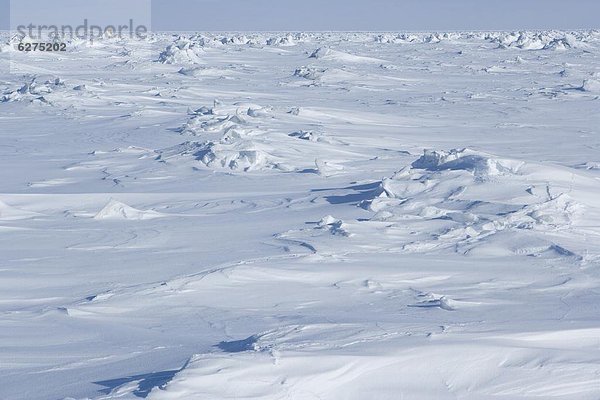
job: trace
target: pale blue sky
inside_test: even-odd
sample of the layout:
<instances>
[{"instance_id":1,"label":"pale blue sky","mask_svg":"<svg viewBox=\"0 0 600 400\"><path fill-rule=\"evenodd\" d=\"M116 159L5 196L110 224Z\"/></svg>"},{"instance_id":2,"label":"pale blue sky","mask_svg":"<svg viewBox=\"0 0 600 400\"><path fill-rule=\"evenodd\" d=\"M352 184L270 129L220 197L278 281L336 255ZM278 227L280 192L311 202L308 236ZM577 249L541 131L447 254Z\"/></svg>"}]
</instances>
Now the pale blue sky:
<instances>
[{"instance_id":1,"label":"pale blue sky","mask_svg":"<svg viewBox=\"0 0 600 400\"><path fill-rule=\"evenodd\" d=\"M561 29L600 28L600 0L505 0L499 1L471 0L253 0L152 0L153 30L281 30L286 31L309 30L390 30L394 31L415 30L473 30L554 28ZM7 29L9 25L9 0L0 0L0 27ZM60 0L48 3L60 8ZM127 10L127 0L122 0L122 9Z\"/></svg>"}]
</instances>

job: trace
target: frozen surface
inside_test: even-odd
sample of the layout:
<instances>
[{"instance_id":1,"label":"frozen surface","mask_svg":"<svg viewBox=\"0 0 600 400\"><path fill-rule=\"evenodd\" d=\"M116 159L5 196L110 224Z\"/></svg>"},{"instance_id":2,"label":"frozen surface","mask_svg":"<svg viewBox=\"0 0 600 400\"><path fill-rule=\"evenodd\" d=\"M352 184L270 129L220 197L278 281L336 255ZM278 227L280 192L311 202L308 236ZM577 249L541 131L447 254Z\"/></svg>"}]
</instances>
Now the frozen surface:
<instances>
[{"instance_id":1,"label":"frozen surface","mask_svg":"<svg viewBox=\"0 0 600 400\"><path fill-rule=\"evenodd\" d=\"M600 32L548 32L420 34L163 34L144 41L101 40L94 44L71 43L66 54L26 54L13 51L5 34L0 51L0 398L14 400L99 399L503 399L600 399Z\"/></svg>"}]
</instances>

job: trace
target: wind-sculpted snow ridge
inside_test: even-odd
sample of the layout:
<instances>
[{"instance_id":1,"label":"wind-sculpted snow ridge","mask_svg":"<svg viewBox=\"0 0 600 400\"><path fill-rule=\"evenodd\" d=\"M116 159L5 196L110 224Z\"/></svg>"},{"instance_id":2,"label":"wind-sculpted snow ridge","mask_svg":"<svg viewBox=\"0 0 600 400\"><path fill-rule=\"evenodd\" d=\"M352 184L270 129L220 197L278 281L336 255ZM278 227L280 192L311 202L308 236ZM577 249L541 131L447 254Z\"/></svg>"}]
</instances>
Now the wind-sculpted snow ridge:
<instances>
[{"instance_id":1,"label":"wind-sculpted snow ridge","mask_svg":"<svg viewBox=\"0 0 600 400\"><path fill-rule=\"evenodd\" d=\"M568 225L577 207L569 201L566 194L552 195L548 185L540 202L540 193L535 193L533 188L522 187L523 193L518 192L512 186L519 169L523 167L521 163L495 159L490 156L465 149L447 152L439 151L428 151L409 167L382 181L381 186L382 194L367 205L369 209L376 212L374 220L406 220L412 218L432 221L437 220L450 221L450 226L444 226L431 236L434 243L439 241L442 246L447 245L456 248L457 243L465 245L478 241L483 236L492 235L507 229L533 229L551 224L558 227ZM494 188L504 184L516 192L500 198ZM422 241L417 241L404 246L407 250L431 247ZM531 202L514 202L518 198L523 196L528 189L532 198Z\"/></svg>"},{"instance_id":2,"label":"wind-sculpted snow ridge","mask_svg":"<svg viewBox=\"0 0 600 400\"><path fill-rule=\"evenodd\" d=\"M571 189L569 180L587 180L559 168L525 163L517 160L499 159L488 154L466 149L448 151L425 151L424 155L407 167L381 182L379 197L363 201L362 206L376 213L370 220L376 223L392 223L387 228L429 226L426 235L418 234L416 240L410 240L401 246L402 251L415 252L449 249L465 254L478 254L482 255L519 254L538 257L571 257L581 260L583 255L569 249L569 236L584 233L584 214L589 218L598 218L600 209L584 193L583 200L578 201L578 194Z\"/></svg>"},{"instance_id":3,"label":"wind-sculpted snow ridge","mask_svg":"<svg viewBox=\"0 0 600 400\"><path fill-rule=\"evenodd\" d=\"M344 168L331 161L319 159L319 154L328 154L332 151L339 152L325 136L319 132L299 130L288 133L289 120L294 118L294 110L275 110L271 107L265 107L254 104L237 103L233 106L201 107L195 110L189 110L187 123L175 130L181 134L205 140L188 141L172 147L157 150L157 160L174 163L190 158L200 162L210 169L244 172L260 171L301 172L308 172L327 175L337 170L341 172Z\"/></svg>"},{"instance_id":4,"label":"wind-sculpted snow ridge","mask_svg":"<svg viewBox=\"0 0 600 400\"><path fill-rule=\"evenodd\" d=\"M377 187L364 191L362 196L357 196L357 205L375 214L369 218L356 221L338 219L328 216L312 228L286 232L280 235L280 239L302 241L329 252L334 244L314 243L315 238L323 237L323 233L351 237L350 245L365 249L404 253L436 253L450 251L465 255L492 257L515 255L548 258L566 258L585 263L600 257L600 247L586 248L583 252L576 238L584 238L591 234L587 227L590 221L600 221L600 208L593 194L594 180L563 168L534 164L512 159L497 158L489 154L469 149L456 149L449 151L425 151L421 157L389 178L383 179ZM573 182L586 189L581 191L573 189ZM371 243L373 236L379 237L378 246Z\"/></svg>"},{"instance_id":5,"label":"wind-sculpted snow ridge","mask_svg":"<svg viewBox=\"0 0 600 400\"><path fill-rule=\"evenodd\" d=\"M400 221L404 224L430 222L434 228L428 231L429 239L412 241L402 246L405 251L427 251L441 247L449 248L467 254L486 248L493 254L504 250L536 256L549 254L575 256L572 252L551 241L546 241L547 234L572 229L585 210L585 206L571 198L567 190L558 189L552 181L535 183L531 176L536 168L517 161L497 159L489 155L467 149L447 151L428 151L409 167L382 181L380 196L363 204L370 210L376 212L373 221ZM550 177L559 175L559 171L546 167L543 174ZM531 249L522 246L530 242Z\"/></svg>"},{"instance_id":6,"label":"wind-sculpted snow ridge","mask_svg":"<svg viewBox=\"0 0 600 400\"><path fill-rule=\"evenodd\" d=\"M502 392L504 397L515 399L532 399L541 397L566 399L572 397L591 399L595 390L594 376L581 365L576 365L564 372L558 365L560 358L555 348L568 348L567 340L581 341L582 346L589 349L598 330L565 331L555 334L544 332L495 338L491 335L481 334L477 337L463 337L459 343L448 346L443 333L434 333L429 343L421 344L418 336L407 332L389 332L382 329L378 335L369 336L350 324L333 327L321 326L292 327L276 332L278 336L286 335L283 340L272 333L267 333L236 342L222 343L222 348L229 353L195 356L163 391L156 390L149 398L169 400L191 398L214 400L226 398L245 399L342 399L357 400L371 397L375 392L378 399L396 399L399 394L410 393L421 399L453 399L456 393L466 393L473 398L493 398L490 393ZM532 341L544 343L553 350L535 349L527 350L523 345ZM484 372L493 365L503 365L498 375L491 376ZM458 368L452 361L459 358L470 364L468 369ZM338 338L338 344L322 342L324 336ZM508 350L497 343L504 340L513 344ZM469 346L468 339L479 341L479 346ZM557 383L555 376L566 378L567 382ZM314 354L318 351L321 355L317 364ZM384 343L385 348L377 348L376 342ZM360 357L363 353L373 354L369 357ZM403 343L412 346L405 351Z\"/></svg>"},{"instance_id":7,"label":"wind-sculpted snow ridge","mask_svg":"<svg viewBox=\"0 0 600 400\"><path fill-rule=\"evenodd\" d=\"M7 204L0 200L0 221L7 221L25 219L37 217L41 216L41 214L35 212L29 211L24 210Z\"/></svg>"},{"instance_id":8,"label":"wind-sculpted snow ridge","mask_svg":"<svg viewBox=\"0 0 600 400\"><path fill-rule=\"evenodd\" d=\"M190 113L191 117L178 131L182 134L194 136L205 136L211 134L221 136L219 140L200 142L187 142L171 148L158 150L160 160L166 160L175 157L190 156L199 161L209 168L225 169L248 172L257 170L274 169L282 168L278 158L269 153L275 150L266 144L252 138L260 136L262 132L245 129L244 125L248 124L244 117L237 113L231 114L217 114L212 108L202 107ZM258 117L262 115L261 108L255 108L249 107L246 112L246 116Z\"/></svg>"}]
</instances>

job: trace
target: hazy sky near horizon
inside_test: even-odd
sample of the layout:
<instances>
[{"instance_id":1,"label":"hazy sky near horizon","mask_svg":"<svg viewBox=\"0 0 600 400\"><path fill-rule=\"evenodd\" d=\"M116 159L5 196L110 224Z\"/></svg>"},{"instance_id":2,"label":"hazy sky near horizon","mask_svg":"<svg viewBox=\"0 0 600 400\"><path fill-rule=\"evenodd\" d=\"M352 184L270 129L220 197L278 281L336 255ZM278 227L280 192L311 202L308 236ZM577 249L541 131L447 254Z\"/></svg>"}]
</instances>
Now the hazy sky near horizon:
<instances>
[{"instance_id":1,"label":"hazy sky near horizon","mask_svg":"<svg viewBox=\"0 0 600 400\"><path fill-rule=\"evenodd\" d=\"M600 0L504 0L500 2L483 0L152 0L152 30L189 30L208 31L275 30L282 31L317 30L374 30L387 31L422 30L456 30L577 29L600 28ZM0 27L6 30L9 26L9 0L0 0ZM127 14L127 0L122 0L123 15ZM61 0L49 3L56 7L60 7Z\"/></svg>"}]
</instances>

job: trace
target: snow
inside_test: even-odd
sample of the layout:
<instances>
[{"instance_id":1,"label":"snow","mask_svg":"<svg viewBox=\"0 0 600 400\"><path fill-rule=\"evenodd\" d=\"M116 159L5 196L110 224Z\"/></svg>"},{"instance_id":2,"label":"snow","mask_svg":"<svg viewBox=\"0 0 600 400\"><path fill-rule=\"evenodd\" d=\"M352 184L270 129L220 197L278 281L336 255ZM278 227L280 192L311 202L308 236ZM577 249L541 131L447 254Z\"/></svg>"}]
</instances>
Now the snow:
<instances>
[{"instance_id":1,"label":"snow","mask_svg":"<svg viewBox=\"0 0 600 400\"><path fill-rule=\"evenodd\" d=\"M188 40L181 39L170 45L159 55L159 62L166 64L195 64L202 63L201 52L202 54L201 47L194 43Z\"/></svg>"},{"instance_id":2,"label":"snow","mask_svg":"<svg viewBox=\"0 0 600 400\"><path fill-rule=\"evenodd\" d=\"M585 79L583 83L582 87L581 87L583 91L600 93L600 80L596 79Z\"/></svg>"},{"instance_id":3,"label":"snow","mask_svg":"<svg viewBox=\"0 0 600 400\"><path fill-rule=\"evenodd\" d=\"M20 209L9 205L1 201L0 202L0 220L4 221L9 220L22 219L31 218L38 215L37 213Z\"/></svg>"},{"instance_id":4,"label":"snow","mask_svg":"<svg viewBox=\"0 0 600 400\"><path fill-rule=\"evenodd\" d=\"M99 211L93 218L97 220L140 220L156 218L159 218L163 215L152 210L145 211L134 208L116 200L111 199L102 210Z\"/></svg>"},{"instance_id":5,"label":"snow","mask_svg":"<svg viewBox=\"0 0 600 400\"><path fill-rule=\"evenodd\" d=\"M514 32L346 33L157 33L145 40L99 39L92 45L70 42L66 54L12 52L10 37L0 34L0 325L0 398L13 400L212 399L598 399L600 395L600 158L599 67L600 31L518 31Z\"/></svg>"}]
</instances>

